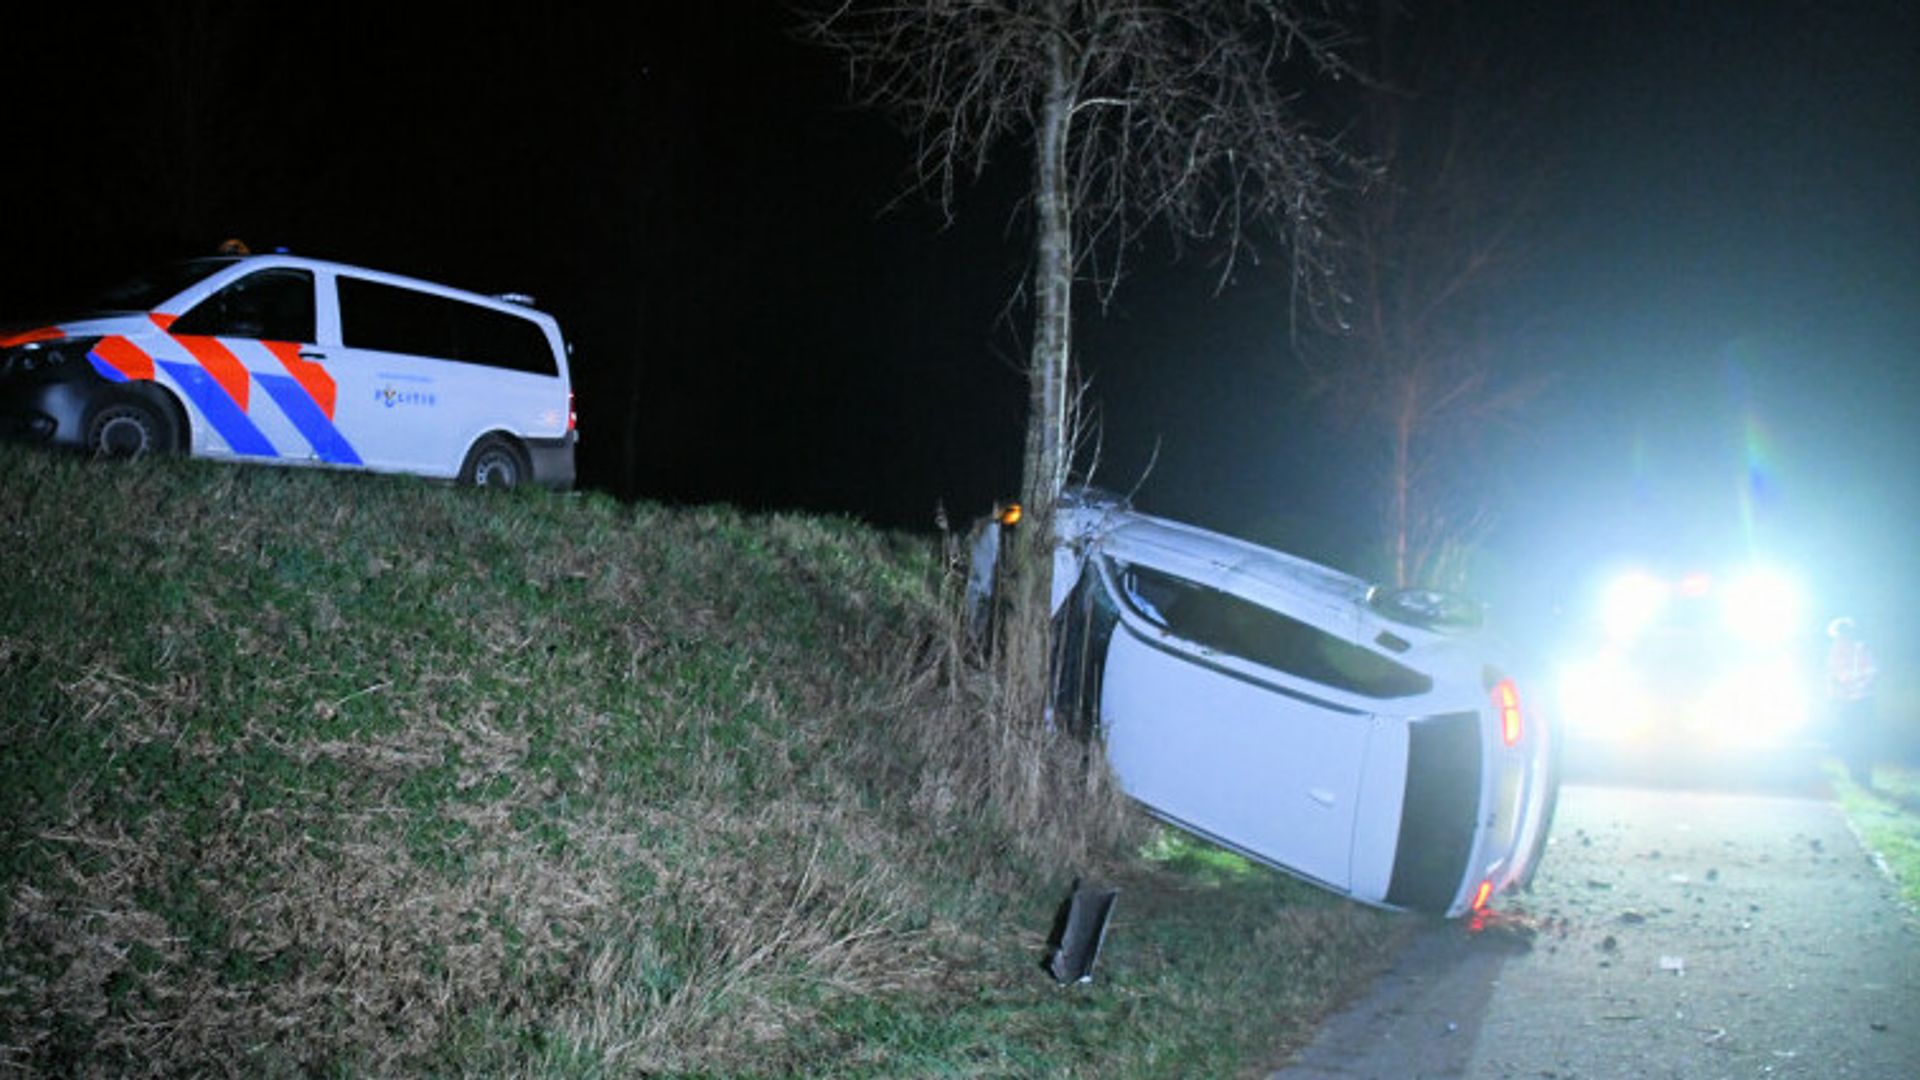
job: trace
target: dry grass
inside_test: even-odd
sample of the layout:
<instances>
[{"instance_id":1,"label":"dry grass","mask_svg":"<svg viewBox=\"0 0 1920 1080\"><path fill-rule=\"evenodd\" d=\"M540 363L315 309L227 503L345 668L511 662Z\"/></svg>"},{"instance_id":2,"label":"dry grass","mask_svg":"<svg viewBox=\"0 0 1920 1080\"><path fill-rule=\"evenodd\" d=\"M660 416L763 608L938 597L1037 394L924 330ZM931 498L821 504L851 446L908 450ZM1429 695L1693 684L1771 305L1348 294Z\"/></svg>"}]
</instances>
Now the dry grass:
<instances>
[{"instance_id":1,"label":"dry grass","mask_svg":"<svg viewBox=\"0 0 1920 1080\"><path fill-rule=\"evenodd\" d=\"M0 602L0 766L35 780L6 796L0 859L0 1071L116 1075L785 1073L819 1068L819 1024L849 1000L935 1001L984 949L975 914L1049 876L1108 859L1137 828L1096 752L1051 734L1030 703L1008 701L965 654L930 551L842 523L621 507L599 500L491 499L410 482L173 464L111 468L11 453L0 465L0 513L15 549Z\"/></svg>"},{"instance_id":2,"label":"dry grass","mask_svg":"<svg viewBox=\"0 0 1920 1080\"><path fill-rule=\"evenodd\" d=\"M613 1071L750 1069L757 1056L806 1014L803 1000L817 992L873 994L924 984L932 968L926 932L902 928L898 912L914 907L914 881L891 866L901 844L826 804L784 801L756 807L685 799L668 808L603 809L529 831L520 815L554 794L535 784L504 784L498 796L452 803L443 814L458 836L428 864L403 842L410 812L399 789L423 769L458 756L454 786L472 791L525 761L525 739L478 722L466 726L416 725L363 740L325 740L294 748L301 757L338 763L361 777L363 798L349 808L323 804L249 812L238 789L220 791L215 808L236 826L190 836L188 813L156 807L131 830L93 817L34 834L50 865L10 893L5 930L8 956L35 956L40 973L11 970L4 1018L13 1060L56 1071L91 1063L116 1072L305 1072L345 1063L376 1074L411 1071L442 1058L476 1016L509 1028L529 1026ZM215 955L270 968L272 978L243 978ZM210 751L173 732L148 730L194 756ZM85 1030L88 1046L61 1045L62 1030ZM261 733L224 746L242 755ZM197 945L187 925L219 939Z\"/></svg>"},{"instance_id":3,"label":"dry grass","mask_svg":"<svg viewBox=\"0 0 1920 1080\"><path fill-rule=\"evenodd\" d=\"M905 931L895 913L911 901L912 884L879 862L852 877L824 853L828 835L842 843L846 825L774 806L758 821L714 813L676 838L699 849L670 856L623 830L584 826L570 839L579 854L558 860L507 835L505 808L474 810L476 858L458 880L422 869L393 848L375 814L354 822L331 844L302 843L285 831L256 843L233 833L199 846L196 874L235 954L289 959L271 978L249 986L196 959L192 941L142 904L178 870L154 852L169 850L178 822L151 820L141 835L43 834L66 851L52 871L58 894L29 886L13 894L7 926L8 951L62 961L55 979L23 978L14 990L28 1008L7 1017L16 1034L84 1025L92 1045L49 1056L44 1042L9 1047L24 1060L50 1069L90 1063L118 1072L306 1072L350 1062L355 1070L390 1075L435 1062L476 1016L508 1026L529 1021L614 1072L722 1069L744 1071L805 1014L795 988L867 995L922 985L933 969L923 934ZM115 1001L116 986L144 972L137 1001ZM652 878L644 896L622 888L639 871ZM508 1068L527 1045L490 1064Z\"/></svg>"},{"instance_id":4,"label":"dry grass","mask_svg":"<svg viewBox=\"0 0 1920 1080\"><path fill-rule=\"evenodd\" d=\"M890 699L867 703L859 712L911 721L892 725L892 738L861 740L852 772L882 779L889 789L903 792L910 814L935 831L974 828L990 820L1029 861L1068 871L1109 860L1141 835L1142 820L1120 791L1098 745L1078 742L1047 725L1044 705L1018 700L1002 675L966 656L954 642L957 621L944 624L939 645L880 683L890 688Z\"/></svg>"},{"instance_id":5,"label":"dry grass","mask_svg":"<svg viewBox=\"0 0 1920 1080\"><path fill-rule=\"evenodd\" d=\"M988 673L960 635L958 584L932 545L832 520L544 497L492 498L411 481L164 462L111 467L0 449L0 776L0 1075L1057 1076L1233 1075L1352 983L1384 938L1381 918L1252 869L1215 878L1201 860L1132 859L1143 831L1098 753L1051 730L1031 684ZM1052 907L1075 874L1112 879L1125 891L1096 984L1062 990L1039 972Z\"/></svg>"}]
</instances>

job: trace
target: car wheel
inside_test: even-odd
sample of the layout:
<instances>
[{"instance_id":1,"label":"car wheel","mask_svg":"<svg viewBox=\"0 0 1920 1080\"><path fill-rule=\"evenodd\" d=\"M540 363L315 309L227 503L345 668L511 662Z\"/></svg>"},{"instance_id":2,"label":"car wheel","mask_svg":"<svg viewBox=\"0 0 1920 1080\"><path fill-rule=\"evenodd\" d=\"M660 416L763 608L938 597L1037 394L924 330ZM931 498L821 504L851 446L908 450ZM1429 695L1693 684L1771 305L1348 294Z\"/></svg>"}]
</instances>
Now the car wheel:
<instances>
[{"instance_id":1,"label":"car wheel","mask_svg":"<svg viewBox=\"0 0 1920 1080\"><path fill-rule=\"evenodd\" d=\"M131 399L119 399L111 402L94 412L87 426L85 444L87 451L97 457L130 459L172 453L175 443L172 421L162 411L147 403Z\"/></svg>"},{"instance_id":2,"label":"car wheel","mask_svg":"<svg viewBox=\"0 0 1920 1080\"><path fill-rule=\"evenodd\" d=\"M489 435L478 441L470 451L461 473L461 483L475 486L506 489L515 488L530 481L530 466L519 448L506 438L496 435Z\"/></svg>"}]
</instances>

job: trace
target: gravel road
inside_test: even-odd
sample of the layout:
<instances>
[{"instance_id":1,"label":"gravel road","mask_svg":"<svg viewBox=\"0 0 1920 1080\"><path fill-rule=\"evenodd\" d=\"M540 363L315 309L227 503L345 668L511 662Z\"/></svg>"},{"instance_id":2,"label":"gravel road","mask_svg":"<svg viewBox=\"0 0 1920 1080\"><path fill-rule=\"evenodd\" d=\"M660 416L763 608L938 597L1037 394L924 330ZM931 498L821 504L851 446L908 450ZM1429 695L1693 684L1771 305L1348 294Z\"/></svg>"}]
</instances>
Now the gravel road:
<instances>
[{"instance_id":1,"label":"gravel road","mask_svg":"<svg viewBox=\"0 0 1920 1080\"><path fill-rule=\"evenodd\" d=\"M1657 1080L1661 1078L1920 1078L1920 921L1900 906L1893 888L1850 831L1837 805L1815 798L1585 786L1564 787L1551 845L1532 894L1500 900L1500 911L1476 930L1460 923L1427 926L1368 996L1334 1017L1278 1080L1396 1080L1433 1077Z\"/></svg>"}]
</instances>

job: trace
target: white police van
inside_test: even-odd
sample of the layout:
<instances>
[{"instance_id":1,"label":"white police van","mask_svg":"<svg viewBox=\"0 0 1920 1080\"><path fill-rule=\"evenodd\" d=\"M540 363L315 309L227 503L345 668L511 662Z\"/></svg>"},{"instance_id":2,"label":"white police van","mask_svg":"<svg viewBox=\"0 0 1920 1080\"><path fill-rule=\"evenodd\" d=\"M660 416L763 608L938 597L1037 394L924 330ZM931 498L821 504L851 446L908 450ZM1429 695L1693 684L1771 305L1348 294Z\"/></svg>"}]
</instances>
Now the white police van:
<instances>
[{"instance_id":1,"label":"white police van","mask_svg":"<svg viewBox=\"0 0 1920 1080\"><path fill-rule=\"evenodd\" d=\"M516 296L495 298L363 268L281 254L206 257L170 266L110 290L82 317L0 334L0 437L79 449L105 456L180 453L209 458L403 472L487 486L572 486L577 435L565 341L555 320Z\"/></svg>"}]
</instances>

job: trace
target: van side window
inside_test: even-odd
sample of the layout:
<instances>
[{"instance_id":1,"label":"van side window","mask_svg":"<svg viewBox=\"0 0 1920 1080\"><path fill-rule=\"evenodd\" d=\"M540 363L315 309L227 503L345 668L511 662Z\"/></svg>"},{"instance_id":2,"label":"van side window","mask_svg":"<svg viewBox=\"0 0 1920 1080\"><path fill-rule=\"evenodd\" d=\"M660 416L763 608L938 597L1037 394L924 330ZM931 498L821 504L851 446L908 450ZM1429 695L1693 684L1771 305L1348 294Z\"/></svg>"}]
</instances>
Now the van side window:
<instances>
[{"instance_id":1,"label":"van side window","mask_svg":"<svg viewBox=\"0 0 1920 1080\"><path fill-rule=\"evenodd\" d=\"M353 348L438 358L454 358L452 328L446 307L450 302L431 295L382 283L341 275L337 279L343 345Z\"/></svg>"},{"instance_id":2,"label":"van side window","mask_svg":"<svg viewBox=\"0 0 1920 1080\"><path fill-rule=\"evenodd\" d=\"M558 375L558 368L553 349L542 327L530 320L493 309L456 301L454 332L458 357L469 362L542 375Z\"/></svg>"},{"instance_id":3,"label":"van side window","mask_svg":"<svg viewBox=\"0 0 1920 1080\"><path fill-rule=\"evenodd\" d=\"M441 358L544 375L558 375L558 366L545 332L535 322L503 311L401 287L342 275L338 279L343 341L348 347Z\"/></svg>"},{"instance_id":4,"label":"van side window","mask_svg":"<svg viewBox=\"0 0 1920 1080\"><path fill-rule=\"evenodd\" d=\"M1378 699L1405 697L1430 691L1432 679L1368 649L1248 600L1147 567L1114 564L1124 601L1138 615L1171 634L1208 650L1231 655L1326 686Z\"/></svg>"},{"instance_id":5,"label":"van side window","mask_svg":"<svg viewBox=\"0 0 1920 1080\"><path fill-rule=\"evenodd\" d=\"M173 323L169 332L178 335L230 337L303 343L315 341L314 279L310 271L288 268L273 268L246 275L203 300Z\"/></svg>"}]
</instances>

